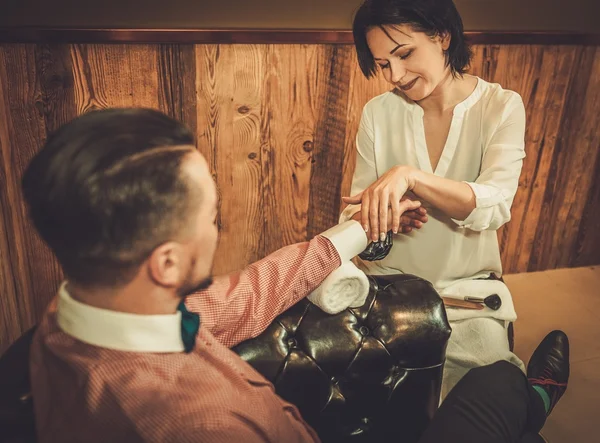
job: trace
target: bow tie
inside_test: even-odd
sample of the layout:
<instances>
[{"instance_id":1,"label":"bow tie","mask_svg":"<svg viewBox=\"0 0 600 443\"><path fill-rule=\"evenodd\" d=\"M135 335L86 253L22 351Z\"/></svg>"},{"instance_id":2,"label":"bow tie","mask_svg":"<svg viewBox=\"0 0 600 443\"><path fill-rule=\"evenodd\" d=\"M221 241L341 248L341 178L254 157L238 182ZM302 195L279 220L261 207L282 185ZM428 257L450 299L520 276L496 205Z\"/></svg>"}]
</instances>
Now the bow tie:
<instances>
[{"instance_id":1,"label":"bow tie","mask_svg":"<svg viewBox=\"0 0 600 443\"><path fill-rule=\"evenodd\" d=\"M178 309L182 315L181 331L185 352L188 353L192 352L195 346L197 334L200 326L200 318L198 314L188 311L183 301L179 304Z\"/></svg>"}]
</instances>

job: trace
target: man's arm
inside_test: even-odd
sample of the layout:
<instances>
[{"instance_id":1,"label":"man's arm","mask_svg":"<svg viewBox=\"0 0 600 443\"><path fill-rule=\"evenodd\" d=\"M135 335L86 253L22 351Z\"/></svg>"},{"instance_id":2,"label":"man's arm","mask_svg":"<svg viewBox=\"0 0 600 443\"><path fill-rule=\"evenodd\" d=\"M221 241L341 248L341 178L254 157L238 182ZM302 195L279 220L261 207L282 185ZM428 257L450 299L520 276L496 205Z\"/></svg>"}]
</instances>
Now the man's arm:
<instances>
[{"instance_id":1,"label":"man's arm","mask_svg":"<svg viewBox=\"0 0 600 443\"><path fill-rule=\"evenodd\" d=\"M228 443L232 442L255 443L283 442L288 443L318 443L318 437L312 428L302 421L296 407L277 401L273 393L274 402L262 402L263 397L255 392L249 396L244 386L222 382L214 371L208 371L205 378L189 378L187 383L170 383L166 379L178 379L174 368L161 368L162 377L153 372L149 375L147 365L124 365L120 360L95 367L91 379L101 383L102 399L91 399L88 405L103 420L121 428L121 433L129 432L130 439L152 443L173 442ZM107 430L109 436L119 432L112 428ZM201 371L207 367L201 364L195 369ZM259 401L254 405L247 402L255 398ZM111 375L112 379L105 379L107 373ZM286 408L292 408L294 413L288 412ZM115 441L105 437L102 441ZM246 392L240 398L240 392ZM265 380L265 387L270 384Z\"/></svg>"},{"instance_id":2,"label":"man's arm","mask_svg":"<svg viewBox=\"0 0 600 443\"><path fill-rule=\"evenodd\" d=\"M308 242L300 243L285 247L257 262L248 266L245 270L226 276L218 277L208 289L189 295L186 300L186 305L189 310L200 314L203 327L207 327L216 338L226 346L231 347L245 340L259 335L281 313L306 296L321 284L324 279L342 263L348 261L366 248L367 238L360 224L355 221L348 221L332 228Z\"/></svg>"}]
</instances>

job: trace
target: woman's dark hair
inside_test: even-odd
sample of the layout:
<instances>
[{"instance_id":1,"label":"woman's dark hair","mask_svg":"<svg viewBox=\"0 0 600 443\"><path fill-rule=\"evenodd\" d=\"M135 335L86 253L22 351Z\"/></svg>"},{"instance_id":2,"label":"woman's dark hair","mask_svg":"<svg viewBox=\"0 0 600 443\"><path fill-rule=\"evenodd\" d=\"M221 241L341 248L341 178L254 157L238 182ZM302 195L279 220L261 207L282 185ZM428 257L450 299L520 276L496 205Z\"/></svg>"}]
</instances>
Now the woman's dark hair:
<instances>
[{"instance_id":1,"label":"woman's dark hair","mask_svg":"<svg viewBox=\"0 0 600 443\"><path fill-rule=\"evenodd\" d=\"M423 32L431 37L446 35L450 35L450 44L446 54L446 63L450 68L453 76L458 76L464 73L468 67L471 59L472 53L465 39L462 20L452 0L366 0L359 8L355 15L353 25L353 32L359 65L364 75L368 78L372 77L376 72L377 68L375 61L367 43L366 34L370 28L379 27L407 25L417 32Z\"/></svg>"},{"instance_id":2,"label":"woman's dark hair","mask_svg":"<svg viewBox=\"0 0 600 443\"><path fill-rule=\"evenodd\" d=\"M194 189L181 169L184 158L193 149L194 137L184 125L158 111L147 109L107 109L87 113L66 124L48 138L46 143L29 164L22 179L23 193L36 229L55 254L68 278L80 284L103 287L124 284L134 276L140 265L159 244L176 238L183 233L190 216L198 207L199 190Z\"/></svg>"}]
</instances>

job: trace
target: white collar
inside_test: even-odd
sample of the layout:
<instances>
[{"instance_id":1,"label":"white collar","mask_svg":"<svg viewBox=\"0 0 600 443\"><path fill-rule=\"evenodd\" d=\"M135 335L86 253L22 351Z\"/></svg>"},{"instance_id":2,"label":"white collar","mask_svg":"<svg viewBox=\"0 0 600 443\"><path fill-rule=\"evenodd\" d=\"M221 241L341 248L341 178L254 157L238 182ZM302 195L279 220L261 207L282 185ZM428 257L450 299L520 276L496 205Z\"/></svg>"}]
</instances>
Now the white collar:
<instances>
[{"instance_id":1,"label":"white collar","mask_svg":"<svg viewBox=\"0 0 600 443\"><path fill-rule=\"evenodd\" d=\"M79 302L71 297L66 288L66 282L62 283L58 293L57 322L61 329L66 333L83 342L100 347L122 351L157 353L175 353L184 351L184 346L181 335L181 312L167 315L141 315L121 312L98 308Z\"/></svg>"}]
</instances>

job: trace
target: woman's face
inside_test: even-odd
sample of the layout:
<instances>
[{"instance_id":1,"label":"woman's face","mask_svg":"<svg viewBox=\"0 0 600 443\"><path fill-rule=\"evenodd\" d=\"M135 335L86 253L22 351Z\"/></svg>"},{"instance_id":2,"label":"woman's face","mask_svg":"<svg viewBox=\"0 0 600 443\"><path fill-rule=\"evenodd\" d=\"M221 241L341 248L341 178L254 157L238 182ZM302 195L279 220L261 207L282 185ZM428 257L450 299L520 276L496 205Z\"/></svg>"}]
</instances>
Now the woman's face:
<instances>
[{"instance_id":1,"label":"woman's face","mask_svg":"<svg viewBox=\"0 0 600 443\"><path fill-rule=\"evenodd\" d=\"M369 48L387 81L397 87L409 98L414 101L419 101L428 97L449 73L444 52L449 46L449 38L431 37L422 32L414 32L408 25L394 26L386 26L385 31L378 27L371 28L366 35Z\"/></svg>"}]
</instances>

